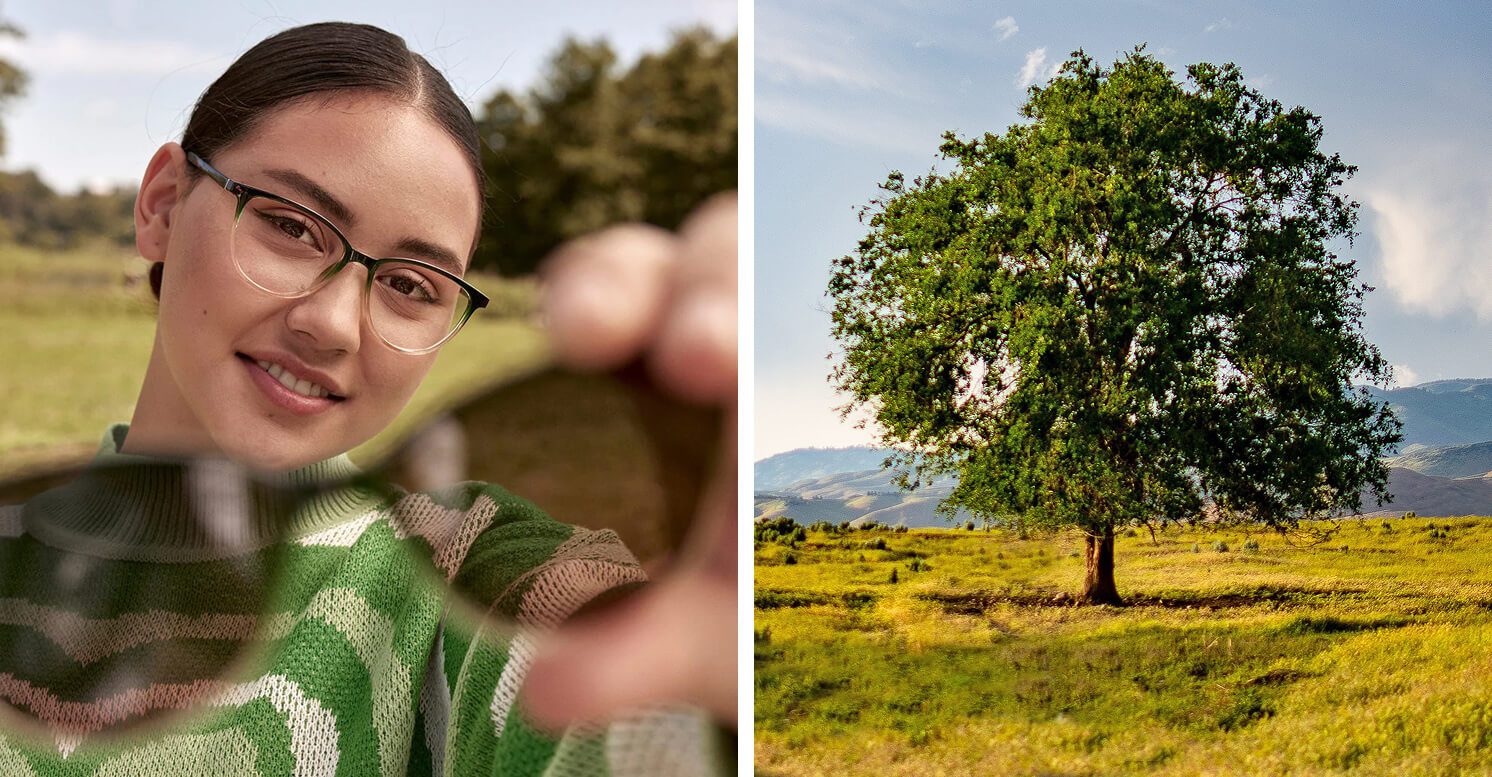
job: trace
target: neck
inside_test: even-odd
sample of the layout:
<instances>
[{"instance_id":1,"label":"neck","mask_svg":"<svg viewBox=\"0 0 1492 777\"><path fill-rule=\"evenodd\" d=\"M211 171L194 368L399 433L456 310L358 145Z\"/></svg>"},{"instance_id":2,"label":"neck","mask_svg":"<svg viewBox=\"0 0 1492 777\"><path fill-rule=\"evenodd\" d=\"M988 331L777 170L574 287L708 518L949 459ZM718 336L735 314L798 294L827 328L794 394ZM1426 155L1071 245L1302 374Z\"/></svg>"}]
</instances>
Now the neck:
<instances>
[{"instance_id":1,"label":"neck","mask_svg":"<svg viewBox=\"0 0 1492 777\"><path fill-rule=\"evenodd\" d=\"M164 357L161 335L157 332L146 373L132 416L129 431L119 452L135 455L174 456L197 455L220 455L222 451L189 408L170 372Z\"/></svg>"}]
</instances>

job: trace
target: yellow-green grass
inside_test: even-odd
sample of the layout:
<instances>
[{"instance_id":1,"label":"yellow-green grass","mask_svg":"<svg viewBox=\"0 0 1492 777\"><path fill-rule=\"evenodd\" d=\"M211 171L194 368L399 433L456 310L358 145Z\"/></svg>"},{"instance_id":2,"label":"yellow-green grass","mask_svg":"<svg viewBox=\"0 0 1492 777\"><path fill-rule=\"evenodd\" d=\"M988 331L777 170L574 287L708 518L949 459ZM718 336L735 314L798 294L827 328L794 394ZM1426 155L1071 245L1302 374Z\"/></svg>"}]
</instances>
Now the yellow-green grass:
<instances>
[{"instance_id":1,"label":"yellow-green grass","mask_svg":"<svg viewBox=\"0 0 1492 777\"><path fill-rule=\"evenodd\" d=\"M129 421L149 357L155 329L155 308L143 281L146 263L133 253L105 246L59 252L0 245L0 363L7 365L0 372L0 477L85 460L95 450L108 423ZM419 421L476 386L542 364L547 358L545 341L531 317L536 290L533 282L483 277L473 281L494 298L492 310L480 312L456 338L449 342L403 414L382 434L353 453L360 460L374 459Z\"/></svg>"},{"instance_id":2,"label":"yellow-green grass","mask_svg":"<svg viewBox=\"0 0 1492 777\"><path fill-rule=\"evenodd\" d=\"M1129 607L1074 607L1063 598L1081 587L1083 538L1073 532L1021 539L1001 531L928 530L812 533L796 549L770 543L756 548L756 761L769 774L1254 775L1425 775L1492 774L1492 518L1344 521L1330 542L1306 548L1269 533L1192 529L1118 538L1117 580Z\"/></svg>"}]
</instances>

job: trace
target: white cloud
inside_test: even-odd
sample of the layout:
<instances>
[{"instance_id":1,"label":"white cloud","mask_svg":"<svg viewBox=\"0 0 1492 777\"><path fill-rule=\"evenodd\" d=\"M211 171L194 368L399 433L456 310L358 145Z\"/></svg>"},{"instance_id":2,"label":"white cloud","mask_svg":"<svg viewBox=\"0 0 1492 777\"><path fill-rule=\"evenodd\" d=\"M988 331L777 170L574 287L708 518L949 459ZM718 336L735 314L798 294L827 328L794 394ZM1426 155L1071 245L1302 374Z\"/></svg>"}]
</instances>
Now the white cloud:
<instances>
[{"instance_id":1,"label":"white cloud","mask_svg":"<svg viewBox=\"0 0 1492 777\"><path fill-rule=\"evenodd\" d=\"M1393 364L1392 368L1394 376L1394 386L1397 388L1405 388L1417 385L1420 381L1419 375L1411 368L1405 364Z\"/></svg>"},{"instance_id":2,"label":"white cloud","mask_svg":"<svg viewBox=\"0 0 1492 777\"><path fill-rule=\"evenodd\" d=\"M1008 39L1018 32L1019 28L1014 18L1009 15L995 22L994 29L1000 33L998 40L1003 41Z\"/></svg>"},{"instance_id":3,"label":"white cloud","mask_svg":"<svg viewBox=\"0 0 1492 777\"><path fill-rule=\"evenodd\" d=\"M1056 74L1060 67L1060 63L1055 62L1047 64L1047 47L1043 47L1027 52L1024 65L1017 76L1015 82L1018 87L1023 89L1039 82L1048 80Z\"/></svg>"},{"instance_id":4,"label":"white cloud","mask_svg":"<svg viewBox=\"0 0 1492 777\"><path fill-rule=\"evenodd\" d=\"M1220 30L1230 29L1234 26L1232 21L1226 17L1209 24L1204 29L1204 33L1211 33Z\"/></svg>"},{"instance_id":5,"label":"white cloud","mask_svg":"<svg viewBox=\"0 0 1492 777\"><path fill-rule=\"evenodd\" d=\"M758 74L770 80L787 83L824 84L868 90L877 89L879 81L867 71L851 66L834 62L785 47L768 45L762 46L758 45L756 66Z\"/></svg>"},{"instance_id":6,"label":"white cloud","mask_svg":"<svg viewBox=\"0 0 1492 777\"><path fill-rule=\"evenodd\" d=\"M912 112L909 116L876 114L870 106L858 108L828 105L818 100L758 92L754 108L755 119L759 124L786 131L825 139L837 144L844 144L871 149L925 155L939 148L941 133L948 128L923 112Z\"/></svg>"},{"instance_id":7,"label":"white cloud","mask_svg":"<svg viewBox=\"0 0 1492 777\"><path fill-rule=\"evenodd\" d=\"M1485 154L1463 148L1442 147L1422 152L1383 173L1365 186L1362 198L1368 214L1368 227L1379 246L1383 287L1405 310L1443 316L1458 310L1470 310L1482 321L1492 320L1492 161Z\"/></svg>"},{"instance_id":8,"label":"white cloud","mask_svg":"<svg viewBox=\"0 0 1492 777\"><path fill-rule=\"evenodd\" d=\"M25 69L40 73L92 76L127 75L160 76L184 70L201 69L216 71L223 67L223 56L179 42L141 39L96 38L77 31L65 30L53 34L22 39L0 39L0 57L15 59Z\"/></svg>"}]
</instances>

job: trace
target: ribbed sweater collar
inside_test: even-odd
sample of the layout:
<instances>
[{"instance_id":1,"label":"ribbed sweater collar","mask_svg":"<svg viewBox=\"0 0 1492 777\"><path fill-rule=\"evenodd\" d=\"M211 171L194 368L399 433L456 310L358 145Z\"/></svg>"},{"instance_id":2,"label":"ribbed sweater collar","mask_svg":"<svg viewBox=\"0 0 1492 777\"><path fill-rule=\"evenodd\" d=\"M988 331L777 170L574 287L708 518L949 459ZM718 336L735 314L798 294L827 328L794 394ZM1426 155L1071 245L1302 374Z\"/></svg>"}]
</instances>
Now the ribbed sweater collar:
<instances>
[{"instance_id":1,"label":"ribbed sweater collar","mask_svg":"<svg viewBox=\"0 0 1492 777\"><path fill-rule=\"evenodd\" d=\"M278 540L302 537L375 509L384 502L383 496L365 488L332 487L362 473L344 454L285 473L252 475L225 461L206 460L184 464L119 452L129 427L118 423L108 429L93 463L70 483L37 496L26 504L22 519L27 532L46 544L85 554L140 561L183 562L211 560L268 547ZM284 497L293 493L303 496L292 504L283 498L263 499L264 493ZM245 498L252 492L262 498Z\"/></svg>"}]
</instances>

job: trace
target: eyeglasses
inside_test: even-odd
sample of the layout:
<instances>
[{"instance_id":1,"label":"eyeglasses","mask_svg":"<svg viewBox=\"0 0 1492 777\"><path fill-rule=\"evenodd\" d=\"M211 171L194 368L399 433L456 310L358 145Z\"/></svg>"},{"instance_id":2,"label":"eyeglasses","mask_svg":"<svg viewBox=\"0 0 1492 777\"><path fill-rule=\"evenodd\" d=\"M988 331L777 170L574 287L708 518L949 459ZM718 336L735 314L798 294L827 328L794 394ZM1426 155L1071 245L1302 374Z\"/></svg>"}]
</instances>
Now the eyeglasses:
<instances>
[{"instance_id":1,"label":"eyeglasses","mask_svg":"<svg viewBox=\"0 0 1492 777\"><path fill-rule=\"evenodd\" d=\"M228 178L196 154L188 152L187 159L237 199L231 245L235 267L246 280L264 292L283 298L301 298L314 293L350 263L362 264L368 271L364 292L364 315L374 333L391 348L413 354L430 352L451 338L479 308L485 307L490 299L463 279L429 262L405 258L374 258L356 250L327 218L296 202Z\"/></svg>"}]
</instances>

